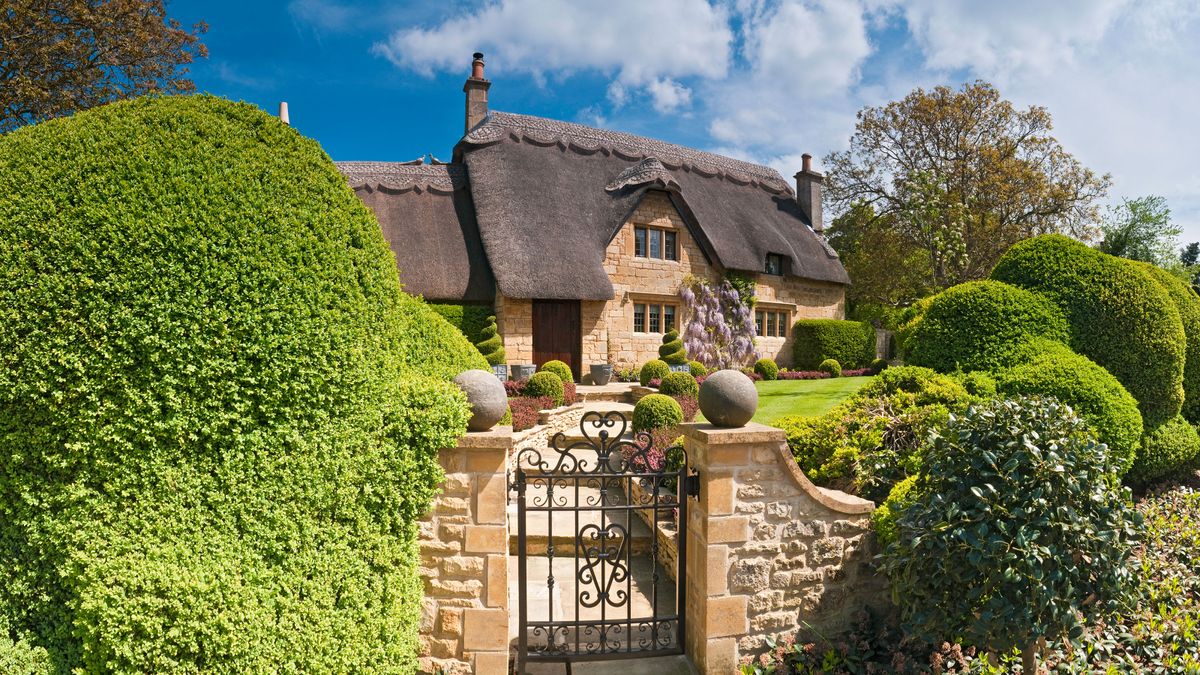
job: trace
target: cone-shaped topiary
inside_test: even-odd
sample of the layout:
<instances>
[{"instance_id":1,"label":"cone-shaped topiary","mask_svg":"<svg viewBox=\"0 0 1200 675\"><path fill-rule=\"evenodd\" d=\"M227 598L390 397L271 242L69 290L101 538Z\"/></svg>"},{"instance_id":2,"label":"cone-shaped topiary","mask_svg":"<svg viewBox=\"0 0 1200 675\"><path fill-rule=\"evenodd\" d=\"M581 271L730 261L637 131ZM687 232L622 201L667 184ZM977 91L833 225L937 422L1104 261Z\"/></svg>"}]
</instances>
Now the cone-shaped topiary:
<instances>
[{"instance_id":1,"label":"cone-shaped topiary","mask_svg":"<svg viewBox=\"0 0 1200 675\"><path fill-rule=\"evenodd\" d=\"M486 324L481 331L483 339L477 343L476 347L486 360L489 365L499 365L505 363L505 352L502 339L498 332L496 316L488 316Z\"/></svg>"},{"instance_id":2,"label":"cone-shaped topiary","mask_svg":"<svg viewBox=\"0 0 1200 675\"><path fill-rule=\"evenodd\" d=\"M663 342L658 351L660 359L669 365L682 365L688 362L686 351L683 342L680 338L678 331L673 329L665 334L662 341Z\"/></svg>"},{"instance_id":3,"label":"cone-shaped topiary","mask_svg":"<svg viewBox=\"0 0 1200 675\"><path fill-rule=\"evenodd\" d=\"M414 672L422 583L417 571L416 521L428 507L442 473L436 457L465 431L469 406L450 378L486 362L460 333L418 299L402 294L395 262L378 224L317 143L251 105L200 96L145 98L111 104L0 135L0 483L0 620L2 639L24 636L48 653L55 672Z\"/></svg>"}]
</instances>

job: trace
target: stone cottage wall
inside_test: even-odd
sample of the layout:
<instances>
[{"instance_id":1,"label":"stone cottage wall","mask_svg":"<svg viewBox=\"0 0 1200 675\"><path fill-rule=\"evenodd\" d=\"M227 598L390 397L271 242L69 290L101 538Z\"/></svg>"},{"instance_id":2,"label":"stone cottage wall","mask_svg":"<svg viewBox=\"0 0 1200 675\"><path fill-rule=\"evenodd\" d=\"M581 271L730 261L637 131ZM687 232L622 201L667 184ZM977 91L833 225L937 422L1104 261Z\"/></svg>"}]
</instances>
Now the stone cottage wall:
<instances>
[{"instance_id":1,"label":"stone cottage wall","mask_svg":"<svg viewBox=\"0 0 1200 675\"><path fill-rule=\"evenodd\" d=\"M819 318L841 319L845 317L845 288L839 284L789 277L776 276L763 273L755 277L758 310L790 311L791 323L799 319L812 319ZM756 345L761 357L774 359L780 366L789 366L793 364L792 352L793 338L790 324L786 337L760 337L756 339Z\"/></svg>"},{"instance_id":2,"label":"stone cottage wall","mask_svg":"<svg viewBox=\"0 0 1200 675\"><path fill-rule=\"evenodd\" d=\"M887 607L887 583L870 569L873 545L868 523L873 503L842 493L818 488L808 481L791 456L782 430L756 424L734 429L721 429L704 424L684 424L685 446L701 481L700 496L689 506L687 538L687 651L701 673L735 673L740 662L768 652L767 638L783 639L813 630L829 636L848 627L854 614L865 606Z\"/></svg>"}]
</instances>

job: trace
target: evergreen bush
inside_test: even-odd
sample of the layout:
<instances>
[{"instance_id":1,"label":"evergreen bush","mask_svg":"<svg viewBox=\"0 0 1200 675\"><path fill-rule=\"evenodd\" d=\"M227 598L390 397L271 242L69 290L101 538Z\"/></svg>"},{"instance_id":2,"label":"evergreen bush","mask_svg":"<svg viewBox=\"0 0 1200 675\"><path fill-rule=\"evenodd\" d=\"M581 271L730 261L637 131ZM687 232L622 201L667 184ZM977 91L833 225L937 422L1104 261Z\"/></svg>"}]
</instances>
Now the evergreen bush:
<instances>
[{"instance_id":1,"label":"evergreen bush","mask_svg":"<svg viewBox=\"0 0 1200 675\"><path fill-rule=\"evenodd\" d=\"M653 380L662 380L671 372L668 364L661 360L655 359L649 361L640 368L638 376L641 386L649 386Z\"/></svg>"},{"instance_id":2,"label":"evergreen bush","mask_svg":"<svg viewBox=\"0 0 1200 675\"><path fill-rule=\"evenodd\" d=\"M55 672L412 672L415 668L422 582L417 572L416 521L428 507L442 476L437 449L453 445L466 428L469 406L450 378L486 362L458 331L420 301L402 293L395 261L377 223L318 145L252 105L197 96L145 98L110 104L0 136L0 391L0 624L48 653Z\"/></svg>"},{"instance_id":3,"label":"evergreen bush","mask_svg":"<svg viewBox=\"0 0 1200 675\"><path fill-rule=\"evenodd\" d=\"M793 325L793 366L800 370L816 370L822 361L832 359L849 368L861 368L866 366L875 358L875 332L870 323L830 319L800 319Z\"/></svg>"},{"instance_id":4,"label":"evergreen bush","mask_svg":"<svg viewBox=\"0 0 1200 675\"><path fill-rule=\"evenodd\" d=\"M569 365L560 360L550 360L543 364L538 371L549 372L558 375L562 382L567 383L574 382L573 374Z\"/></svg>"},{"instance_id":5,"label":"evergreen bush","mask_svg":"<svg viewBox=\"0 0 1200 675\"><path fill-rule=\"evenodd\" d=\"M682 365L688 363L687 354L682 340L677 330L672 329L663 336L662 343L658 351L660 360L670 365Z\"/></svg>"},{"instance_id":6,"label":"evergreen bush","mask_svg":"<svg viewBox=\"0 0 1200 675\"><path fill-rule=\"evenodd\" d=\"M551 399L556 407L564 405L564 382L559 375L551 371L543 370L534 374L525 384L523 395L532 398L546 397Z\"/></svg>"},{"instance_id":7,"label":"evergreen bush","mask_svg":"<svg viewBox=\"0 0 1200 675\"><path fill-rule=\"evenodd\" d=\"M880 547L885 547L892 543L896 540L896 518L899 513L917 500L917 492L913 489L919 475L912 475L895 484L884 501L871 515L871 524Z\"/></svg>"},{"instance_id":8,"label":"evergreen bush","mask_svg":"<svg viewBox=\"0 0 1200 675\"><path fill-rule=\"evenodd\" d=\"M886 359L880 358L876 358L871 363L869 367L873 374L877 374L888 368L890 364Z\"/></svg>"},{"instance_id":9,"label":"evergreen bush","mask_svg":"<svg viewBox=\"0 0 1200 675\"><path fill-rule=\"evenodd\" d=\"M1178 416L1147 432L1127 477L1128 482L1137 486L1144 486L1193 467L1200 453L1200 438L1195 427L1189 423L1182 416Z\"/></svg>"},{"instance_id":10,"label":"evergreen bush","mask_svg":"<svg viewBox=\"0 0 1200 675\"><path fill-rule=\"evenodd\" d=\"M632 418L632 422L634 431L644 431L677 426L683 422L683 412L678 402L669 396L662 394L650 394L639 400L635 405Z\"/></svg>"},{"instance_id":11,"label":"evergreen bush","mask_svg":"<svg viewBox=\"0 0 1200 675\"><path fill-rule=\"evenodd\" d=\"M817 370L821 372L827 373L833 378L841 377L842 373L842 366L837 360L831 359L826 359L818 365Z\"/></svg>"},{"instance_id":12,"label":"evergreen bush","mask_svg":"<svg viewBox=\"0 0 1200 675\"><path fill-rule=\"evenodd\" d=\"M429 307L440 315L459 330L473 345L486 339L483 333L484 328L495 319L491 315L491 307L484 305L479 305L443 303L429 303Z\"/></svg>"},{"instance_id":13,"label":"evergreen bush","mask_svg":"<svg viewBox=\"0 0 1200 675\"><path fill-rule=\"evenodd\" d=\"M698 361L690 361L688 362L690 373L694 378L704 377L708 375L708 370L703 364Z\"/></svg>"},{"instance_id":14,"label":"evergreen bush","mask_svg":"<svg viewBox=\"0 0 1200 675\"><path fill-rule=\"evenodd\" d=\"M763 380L771 381L776 379L778 375L779 369L777 365L773 360L766 358L762 358L756 362L753 369L755 373L761 376Z\"/></svg>"},{"instance_id":15,"label":"evergreen bush","mask_svg":"<svg viewBox=\"0 0 1200 675\"><path fill-rule=\"evenodd\" d=\"M684 396L697 397L699 392L699 386L696 380L690 373L682 372L672 372L662 379L659 389L659 393L670 396Z\"/></svg>"},{"instance_id":16,"label":"evergreen bush","mask_svg":"<svg viewBox=\"0 0 1200 675\"><path fill-rule=\"evenodd\" d=\"M1181 413L1192 424L1200 423L1200 297L1193 288L1169 272L1152 264L1130 261L1130 264L1136 265L1150 274L1162 287L1167 293L1180 315L1184 330L1186 346L1183 378L1184 398Z\"/></svg>"},{"instance_id":17,"label":"evergreen bush","mask_svg":"<svg viewBox=\"0 0 1200 675\"><path fill-rule=\"evenodd\" d=\"M501 336L499 335L496 317L492 315L487 317L486 322L480 333L483 339L475 345L478 350L484 357L488 364L494 366L506 363L506 356Z\"/></svg>"}]
</instances>

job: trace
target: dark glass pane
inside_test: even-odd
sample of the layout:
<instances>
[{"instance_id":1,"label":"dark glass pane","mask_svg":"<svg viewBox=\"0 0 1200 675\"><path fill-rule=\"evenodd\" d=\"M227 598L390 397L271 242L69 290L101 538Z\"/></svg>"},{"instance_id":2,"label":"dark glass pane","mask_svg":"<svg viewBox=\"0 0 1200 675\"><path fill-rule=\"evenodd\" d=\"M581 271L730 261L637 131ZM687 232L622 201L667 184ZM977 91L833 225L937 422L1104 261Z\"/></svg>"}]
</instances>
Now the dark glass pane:
<instances>
[{"instance_id":1,"label":"dark glass pane","mask_svg":"<svg viewBox=\"0 0 1200 675\"><path fill-rule=\"evenodd\" d=\"M649 230L649 257L654 258L662 258L662 230Z\"/></svg>"},{"instance_id":2,"label":"dark glass pane","mask_svg":"<svg viewBox=\"0 0 1200 675\"><path fill-rule=\"evenodd\" d=\"M661 305L649 305L649 332L653 333L657 333L661 332Z\"/></svg>"},{"instance_id":3,"label":"dark glass pane","mask_svg":"<svg viewBox=\"0 0 1200 675\"><path fill-rule=\"evenodd\" d=\"M645 310L646 306L643 304L634 304L634 323L633 330L636 332L645 332Z\"/></svg>"},{"instance_id":4,"label":"dark glass pane","mask_svg":"<svg viewBox=\"0 0 1200 675\"><path fill-rule=\"evenodd\" d=\"M780 255L776 254L768 254L766 261L766 273L774 275L782 275L782 259Z\"/></svg>"},{"instance_id":5,"label":"dark glass pane","mask_svg":"<svg viewBox=\"0 0 1200 675\"><path fill-rule=\"evenodd\" d=\"M767 329L766 336L776 336L776 325L777 327L776 318L777 316L775 312L767 312Z\"/></svg>"},{"instance_id":6,"label":"dark glass pane","mask_svg":"<svg viewBox=\"0 0 1200 675\"><path fill-rule=\"evenodd\" d=\"M665 242L664 257L668 260L677 260L677 236L675 232L667 231L665 234Z\"/></svg>"},{"instance_id":7,"label":"dark glass pane","mask_svg":"<svg viewBox=\"0 0 1200 675\"><path fill-rule=\"evenodd\" d=\"M787 313L779 313L779 337L787 337L787 327L788 323L787 318Z\"/></svg>"},{"instance_id":8,"label":"dark glass pane","mask_svg":"<svg viewBox=\"0 0 1200 675\"><path fill-rule=\"evenodd\" d=\"M763 312L759 311L755 313L755 319L756 335L763 336Z\"/></svg>"},{"instance_id":9,"label":"dark glass pane","mask_svg":"<svg viewBox=\"0 0 1200 675\"><path fill-rule=\"evenodd\" d=\"M646 228L635 228L635 256L640 257L646 257L646 240L647 232Z\"/></svg>"},{"instance_id":10,"label":"dark glass pane","mask_svg":"<svg viewBox=\"0 0 1200 675\"><path fill-rule=\"evenodd\" d=\"M669 332L675 328L675 307L670 305L666 305L663 307L664 315L664 332Z\"/></svg>"}]
</instances>

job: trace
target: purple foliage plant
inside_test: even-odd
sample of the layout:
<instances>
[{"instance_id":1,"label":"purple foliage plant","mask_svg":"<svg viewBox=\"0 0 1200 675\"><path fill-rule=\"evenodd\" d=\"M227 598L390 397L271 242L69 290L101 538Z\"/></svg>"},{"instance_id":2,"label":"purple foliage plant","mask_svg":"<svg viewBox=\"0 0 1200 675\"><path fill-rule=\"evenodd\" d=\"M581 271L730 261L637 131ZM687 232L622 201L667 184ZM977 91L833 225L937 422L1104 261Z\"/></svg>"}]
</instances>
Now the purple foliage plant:
<instances>
[{"instance_id":1,"label":"purple foliage plant","mask_svg":"<svg viewBox=\"0 0 1200 675\"><path fill-rule=\"evenodd\" d=\"M754 344L755 328L752 311L728 280L714 283L691 277L684 282L680 292L686 318L682 337L689 357L702 363L709 369L741 368L756 360L757 354Z\"/></svg>"}]
</instances>

